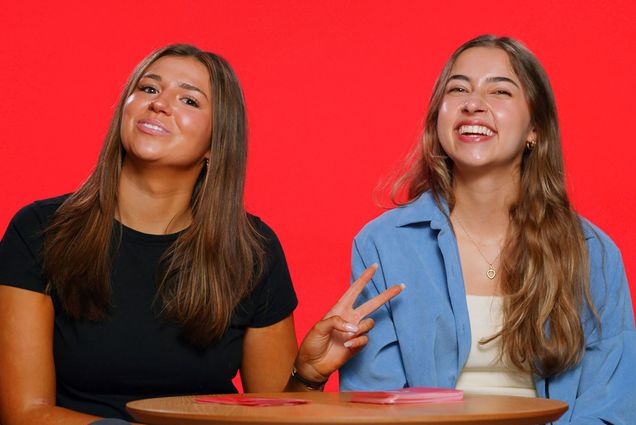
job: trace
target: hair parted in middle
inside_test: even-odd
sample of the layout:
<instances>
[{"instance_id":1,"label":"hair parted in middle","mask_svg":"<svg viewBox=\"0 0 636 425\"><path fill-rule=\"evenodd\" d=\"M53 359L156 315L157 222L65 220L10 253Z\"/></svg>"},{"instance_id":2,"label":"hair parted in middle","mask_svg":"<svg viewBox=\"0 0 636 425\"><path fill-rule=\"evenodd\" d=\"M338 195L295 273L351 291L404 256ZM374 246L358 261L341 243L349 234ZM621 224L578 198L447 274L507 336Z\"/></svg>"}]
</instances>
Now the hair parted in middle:
<instances>
[{"instance_id":1,"label":"hair parted in middle","mask_svg":"<svg viewBox=\"0 0 636 425\"><path fill-rule=\"evenodd\" d=\"M186 44L175 44L159 49L140 62L127 82L113 116L95 169L84 184L61 205L46 232L43 253L44 271L49 283L49 290L57 292L67 313L72 317L90 320L104 320L110 307L110 271L121 232L120 225L114 224L119 179L125 154L120 133L125 103L150 65L165 56L190 57L202 63L208 70L212 92L212 131L210 143L210 159L203 164L191 198L192 223L177 239L162 259L162 273L157 285L157 300L161 301L165 316L182 325L185 338L198 345L204 345L220 337L227 327L234 308L252 289L263 269L264 256L263 241L245 210L243 197L247 158L247 121L243 94L238 79L230 66L222 57Z\"/></svg>"},{"instance_id":2,"label":"hair parted in middle","mask_svg":"<svg viewBox=\"0 0 636 425\"><path fill-rule=\"evenodd\" d=\"M502 269L501 288L504 295L504 320L501 331L484 342L501 337L502 355L520 369L529 369L541 376L553 376L576 365L580 361L584 348L584 337L581 322L582 310L586 305L599 326L598 314L592 302L589 288L588 255L580 219L572 207L567 195L559 125L554 95L546 71L532 52L514 38L482 35L463 44L451 56L443 68L434 86L425 120L422 138L406 159L406 169L393 186L390 196L394 204L401 205L412 202L424 192L430 190L440 209L445 212L444 202L452 212L455 204L453 185L453 163L442 148L437 131L438 114L453 67L458 57L466 50L477 47L497 48L506 52L512 67L523 87L536 137L533 148L524 150L521 164L518 198L508 210L511 224L501 256ZM398 194L406 192L406 202L398 201Z\"/></svg>"}]
</instances>

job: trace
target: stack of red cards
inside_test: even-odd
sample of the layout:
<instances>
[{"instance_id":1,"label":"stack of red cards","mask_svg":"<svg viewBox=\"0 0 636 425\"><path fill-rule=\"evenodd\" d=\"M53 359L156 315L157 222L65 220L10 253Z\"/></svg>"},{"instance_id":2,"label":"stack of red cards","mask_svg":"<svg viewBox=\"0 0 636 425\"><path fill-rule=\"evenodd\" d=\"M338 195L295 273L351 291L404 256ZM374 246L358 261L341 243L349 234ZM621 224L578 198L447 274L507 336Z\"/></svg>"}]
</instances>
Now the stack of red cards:
<instances>
[{"instance_id":1,"label":"stack of red cards","mask_svg":"<svg viewBox=\"0 0 636 425\"><path fill-rule=\"evenodd\" d=\"M308 400L284 398L274 398L256 397L236 395L229 395L225 396L208 396L195 398L195 401L199 403L210 403L230 405L253 406L258 407L296 405L308 403Z\"/></svg>"},{"instance_id":2,"label":"stack of red cards","mask_svg":"<svg viewBox=\"0 0 636 425\"><path fill-rule=\"evenodd\" d=\"M353 392L350 401L357 403L388 404L405 404L428 403L435 403L455 401L459 401L463 400L463 390L456 390L436 388L421 388L406 388L397 390L376 392Z\"/></svg>"}]
</instances>

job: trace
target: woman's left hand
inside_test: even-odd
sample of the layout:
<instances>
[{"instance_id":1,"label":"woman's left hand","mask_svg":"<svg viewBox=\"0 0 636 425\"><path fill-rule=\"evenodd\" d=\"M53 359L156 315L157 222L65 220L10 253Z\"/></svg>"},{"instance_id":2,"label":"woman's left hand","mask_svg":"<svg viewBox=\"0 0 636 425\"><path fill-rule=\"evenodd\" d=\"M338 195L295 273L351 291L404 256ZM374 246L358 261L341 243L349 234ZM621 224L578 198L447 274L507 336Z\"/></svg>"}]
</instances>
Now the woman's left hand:
<instances>
[{"instance_id":1,"label":"woman's left hand","mask_svg":"<svg viewBox=\"0 0 636 425\"><path fill-rule=\"evenodd\" d=\"M355 300L379 267L375 264L365 270L329 311L322 320L315 324L306 336L301 344L295 364L298 374L308 380L316 382L326 381L330 375L367 344L368 340L367 332L373 328L374 324L373 320L365 317L401 292L405 288L403 284L393 286L355 309L353 307Z\"/></svg>"}]
</instances>

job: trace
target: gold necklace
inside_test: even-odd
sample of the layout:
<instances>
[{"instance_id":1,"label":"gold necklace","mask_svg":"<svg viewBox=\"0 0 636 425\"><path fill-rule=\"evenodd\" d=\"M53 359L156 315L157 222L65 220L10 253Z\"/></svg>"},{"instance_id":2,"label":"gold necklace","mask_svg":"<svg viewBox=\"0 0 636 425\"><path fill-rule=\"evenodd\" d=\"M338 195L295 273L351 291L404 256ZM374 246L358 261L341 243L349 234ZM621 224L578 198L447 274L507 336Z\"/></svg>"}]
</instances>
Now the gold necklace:
<instances>
[{"instance_id":1,"label":"gold necklace","mask_svg":"<svg viewBox=\"0 0 636 425\"><path fill-rule=\"evenodd\" d=\"M494 279L496 275L496 271L494 267L494 264L500 256L502 251L500 250L497 256L492 262L488 261L488 260L481 250L479 246L464 226L460 218L455 213L455 217L458 223L466 235L469 239L475 246L482 257L489 267L486 275L490 280Z\"/></svg>"}]
</instances>

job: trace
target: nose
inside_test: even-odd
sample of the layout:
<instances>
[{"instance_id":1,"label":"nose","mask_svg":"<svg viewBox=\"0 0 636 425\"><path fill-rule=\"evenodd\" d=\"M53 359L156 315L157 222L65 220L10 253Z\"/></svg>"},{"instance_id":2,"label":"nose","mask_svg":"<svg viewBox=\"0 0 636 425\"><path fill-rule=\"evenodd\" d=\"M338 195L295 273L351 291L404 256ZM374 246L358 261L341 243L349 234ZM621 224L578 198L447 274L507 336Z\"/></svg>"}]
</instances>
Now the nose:
<instances>
[{"instance_id":1,"label":"nose","mask_svg":"<svg viewBox=\"0 0 636 425\"><path fill-rule=\"evenodd\" d=\"M483 98L480 94L473 92L466 99L462 107L462 111L469 114L473 114L481 112L485 112L487 108L485 102Z\"/></svg>"},{"instance_id":2,"label":"nose","mask_svg":"<svg viewBox=\"0 0 636 425\"><path fill-rule=\"evenodd\" d=\"M162 113L166 115L171 115L171 106L168 100L164 97L162 93L153 99L150 103L149 108L154 112L158 113Z\"/></svg>"}]
</instances>

